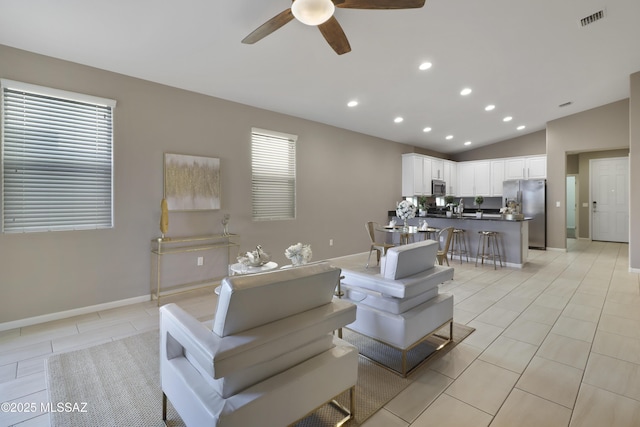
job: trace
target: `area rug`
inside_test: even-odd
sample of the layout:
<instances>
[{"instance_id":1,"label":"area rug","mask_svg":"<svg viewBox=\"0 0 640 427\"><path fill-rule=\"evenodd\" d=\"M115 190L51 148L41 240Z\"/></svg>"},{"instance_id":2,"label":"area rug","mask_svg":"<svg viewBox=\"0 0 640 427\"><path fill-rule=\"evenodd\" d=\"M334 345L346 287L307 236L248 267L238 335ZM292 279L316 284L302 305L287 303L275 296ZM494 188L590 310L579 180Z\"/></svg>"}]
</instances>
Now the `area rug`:
<instances>
[{"instance_id":1,"label":"area rug","mask_svg":"<svg viewBox=\"0 0 640 427\"><path fill-rule=\"evenodd\" d=\"M161 393L159 373L159 334L157 330L129 337L116 341L84 349L52 356L47 360L46 367L47 384L50 402L64 402L71 410L50 413L51 425L55 427L124 426L163 426L161 415ZM403 378L361 356L359 360L358 381L356 388L356 418L345 425L358 426L409 385L415 376L431 362L427 363L407 378ZM298 423L297 427L326 427L334 424L343 417L332 405L325 405L313 414ZM454 342L437 352L444 354L472 332L473 328L454 324ZM185 425L169 403L167 426L176 427ZM338 400L348 408L348 394L344 393Z\"/></svg>"}]
</instances>

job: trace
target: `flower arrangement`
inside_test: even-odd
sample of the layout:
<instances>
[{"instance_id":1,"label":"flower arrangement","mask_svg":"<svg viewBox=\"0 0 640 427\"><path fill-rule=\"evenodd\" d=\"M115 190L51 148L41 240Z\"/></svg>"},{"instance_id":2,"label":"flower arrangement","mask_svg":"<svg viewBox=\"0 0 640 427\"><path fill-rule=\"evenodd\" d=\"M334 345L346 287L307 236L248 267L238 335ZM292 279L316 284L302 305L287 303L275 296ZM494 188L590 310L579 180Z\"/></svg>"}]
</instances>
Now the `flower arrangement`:
<instances>
[{"instance_id":1,"label":"flower arrangement","mask_svg":"<svg viewBox=\"0 0 640 427\"><path fill-rule=\"evenodd\" d=\"M481 211L481 205L483 204L484 200L483 196L476 196L475 201L475 203L478 207L478 211Z\"/></svg>"},{"instance_id":2,"label":"flower arrangement","mask_svg":"<svg viewBox=\"0 0 640 427\"><path fill-rule=\"evenodd\" d=\"M285 251L285 257L292 261L293 266L305 264L311 260L312 255L312 251L310 245L303 245L302 243L298 243L289 247Z\"/></svg>"},{"instance_id":3,"label":"flower arrangement","mask_svg":"<svg viewBox=\"0 0 640 427\"><path fill-rule=\"evenodd\" d=\"M403 200L398 203L396 210L397 217L405 221L405 223L407 219L415 218L416 208L414 204L407 200Z\"/></svg>"}]
</instances>

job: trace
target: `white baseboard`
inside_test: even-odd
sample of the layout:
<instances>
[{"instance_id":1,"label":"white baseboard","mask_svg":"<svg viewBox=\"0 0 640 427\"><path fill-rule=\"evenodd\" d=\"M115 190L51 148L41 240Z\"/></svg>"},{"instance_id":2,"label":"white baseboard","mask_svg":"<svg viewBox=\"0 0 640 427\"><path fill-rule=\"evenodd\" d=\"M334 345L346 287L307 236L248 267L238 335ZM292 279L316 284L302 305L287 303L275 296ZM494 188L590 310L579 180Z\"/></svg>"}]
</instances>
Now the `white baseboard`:
<instances>
[{"instance_id":1,"label":"white baseboard","mask_svg":"<svg viewBox=\"0 0 640 427\"><path fill-rule=\"evenodd\" d=\"M640 273L640 268L631 268L630 266L629 271L631 273Z\"/></svg>"},{"instance_id":2,"label":"white baseboard","mask_svg":"<svg viewBox=\"0 0 640 427\"><path fill-rule=\"evenodd\" d=\"M121 300L90 306L37 316L8 322L0 323L0 331L3 331L37 324L71 317L119 307L148 301L150 300L150 294L137 297Z\"/></svg>"}]
</instances>

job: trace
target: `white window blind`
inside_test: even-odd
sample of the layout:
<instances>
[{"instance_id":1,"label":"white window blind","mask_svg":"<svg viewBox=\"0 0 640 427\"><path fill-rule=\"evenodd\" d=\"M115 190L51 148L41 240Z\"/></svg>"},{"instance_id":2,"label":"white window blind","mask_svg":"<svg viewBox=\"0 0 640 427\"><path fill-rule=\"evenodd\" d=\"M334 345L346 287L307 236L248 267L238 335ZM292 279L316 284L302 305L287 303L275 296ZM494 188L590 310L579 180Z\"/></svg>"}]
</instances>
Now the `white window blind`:
<instances>
[{"instance_id":1,"label":"white window blind","mask_svg":"<svg viewBox=\"0 0 640 427\"><path fill-rule=\"evenodd\" d=\"M252 176L252 192L253 220L273 220L294 219L296 214L296 144L297 136L259 129L252 127L251 148Z\"/></svg>"},{"instance_id":2,"label":"white window blind","mask_svg":"<svg viewBox=\"0 0 640 427\"><path fill-rule=\"evenodd\" d=\"M112 172L113 112L115 101L6 80L2 80L2 228L5 233L106 228L113 227L112 200Z\"/></svg>"}]
</instances>

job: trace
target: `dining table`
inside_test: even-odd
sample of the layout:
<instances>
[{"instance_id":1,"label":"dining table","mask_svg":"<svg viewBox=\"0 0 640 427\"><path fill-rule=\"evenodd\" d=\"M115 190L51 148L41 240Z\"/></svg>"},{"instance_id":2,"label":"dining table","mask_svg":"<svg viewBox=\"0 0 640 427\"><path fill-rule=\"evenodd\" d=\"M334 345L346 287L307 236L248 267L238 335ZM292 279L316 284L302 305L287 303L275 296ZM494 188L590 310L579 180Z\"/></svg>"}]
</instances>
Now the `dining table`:
<instances>
[{"instance_id":1,"label":"dining table","mask_svg":"<svg viewBox=\"0 0 640 427\"><path fill-rule=\"evenodd\" d=\"M399 236L399 244L402 245L410 243L412 241L416 241L415 237L416 235L423 236L423 240L431 239L433 240L437 240L437 236L440 229L433 227L393 225L386 225L379 228L379 231L388 233L392 233Z\"/></svg>"}]
</instances>

